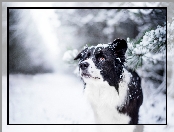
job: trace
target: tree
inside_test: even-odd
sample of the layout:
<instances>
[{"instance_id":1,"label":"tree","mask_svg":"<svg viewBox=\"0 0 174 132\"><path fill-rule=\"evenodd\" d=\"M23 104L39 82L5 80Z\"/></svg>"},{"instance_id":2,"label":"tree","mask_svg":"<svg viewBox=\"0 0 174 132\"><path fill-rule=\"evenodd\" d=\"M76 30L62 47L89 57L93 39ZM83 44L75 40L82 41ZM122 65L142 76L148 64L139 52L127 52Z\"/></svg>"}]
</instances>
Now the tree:
<instances>
[{"instance_id":1,"label":"tree","mask_svg":"<svg viewBox=\"0 0 174 132\"><path fill-rule=\"evenodd\" d=\"M154 86L152 86L157 88L162 82L164 82L163 87L165 93L166 78L165 73L166 75L166 23L163 27L161 26L156 26L158 27L154 30L152 30L145 32L141 39L134 41L136 42L130 41L128 38L128 48L126 56L127 60L127 66L135 70L137 70L141 71L141 75L144 79L149 81L153 83Z\"/></svg>"}]
</instances>

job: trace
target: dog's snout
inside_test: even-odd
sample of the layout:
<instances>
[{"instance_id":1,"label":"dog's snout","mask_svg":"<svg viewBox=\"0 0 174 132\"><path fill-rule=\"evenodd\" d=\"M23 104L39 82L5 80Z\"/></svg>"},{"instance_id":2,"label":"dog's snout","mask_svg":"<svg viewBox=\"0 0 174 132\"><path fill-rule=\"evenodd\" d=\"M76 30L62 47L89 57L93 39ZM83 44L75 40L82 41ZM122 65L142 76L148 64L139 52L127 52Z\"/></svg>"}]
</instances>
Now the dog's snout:
<instances>
[{"instance_id":1,"label":"dog's snout","mask_svg":"<svg viewBox=\"0 0 174 132\"><path fill-rule=\"evenodd\" d=\"M79 64L80 68L83 70L87 69L89 65L89 63L85 62L83 62Z\"/></svg>"}]
</instances>

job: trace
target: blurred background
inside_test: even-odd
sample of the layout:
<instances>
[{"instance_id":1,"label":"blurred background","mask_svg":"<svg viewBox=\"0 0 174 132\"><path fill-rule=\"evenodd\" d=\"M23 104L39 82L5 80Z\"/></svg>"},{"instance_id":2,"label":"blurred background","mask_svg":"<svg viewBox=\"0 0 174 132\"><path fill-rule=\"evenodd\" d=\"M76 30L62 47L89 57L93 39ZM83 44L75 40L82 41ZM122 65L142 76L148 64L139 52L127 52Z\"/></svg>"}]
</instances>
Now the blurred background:
<instances>
[{"instance_id":1,"label":"blurred background","mask_svg":"<svg viewBox=\"0 0 174 132\"><path fill-rule=\"evenodd\" d=\"M142 85L144 96L144 101L140 111L140 124L166 124L166 94L170 95L168 99L169 106L174 103L173 96L174 98L173 82L174 80L172 67L173 63L172 57L174 57L173 46L173 39L174 19L172 19L174 11L174 3L162 2L148 2L144 3L134 2L126 2L82 3L63 3L59 2L55 3L11 3L2 3L2 60L3 100L6 101L7 57L7 50L9 54L9 120L9 124L91 124L95 123L94 117L91 107L83 96L83 84L78 75L78 63L72 59L82 50L84 46L96 45L100 43L109 43L118 38L127 40L129 49L126 54L129 62L127 65L136 70L142 79ZM83 6L88 7L93 6L95 7L100 6L109 7L113 6L118 7L168 7L168 10L164 9L86 9L9 9L9 44L7 49L7 7L24 7L38 6L47 7ZM174 124L169 120L173 120L174 108L168 108L169 117L168 118L170 127L160 126L162 127L140 126L136 131L152 132L150 131L172 131ZM82 129L76 127L69 129L61 127L61 130L68 131L79 131ZM90 126L85 131L97 131L95 126ZM6 108L6 102L3 102L3 112L6 113ZM6 114L3 116L3 122L6 123ZM166 24L167 26L167 47L166 46ZM4 127L4 130L10 131L10 128ZM168 85L168 90L165 89ZM166 55L166 48L168 52Z\"/></svg>"},{"instance_id":2,"label":"blurred background","mask_svg":"<svg viewBox=\"0 0 174 132\"><path fill-rule=\"evenodd\" d=\"M67 70L66 67L61 66L63 60L70 59L68 55L64 54L67 50L68 51L75 49L80 50L87 44L88 46L92 45L96 45L99 43L108 43L112 41L117 38L121 38L127 40L127 38L134 39L140 39L146 31L157 28L158 25L163 26L166 21L166 9L99 9L43 9L10 9L9 18L9 58L9 73L23 73L27 74L45 73L58 71ZM56 3L53 7L56 7Z\"/></svg>"}]
</instances>

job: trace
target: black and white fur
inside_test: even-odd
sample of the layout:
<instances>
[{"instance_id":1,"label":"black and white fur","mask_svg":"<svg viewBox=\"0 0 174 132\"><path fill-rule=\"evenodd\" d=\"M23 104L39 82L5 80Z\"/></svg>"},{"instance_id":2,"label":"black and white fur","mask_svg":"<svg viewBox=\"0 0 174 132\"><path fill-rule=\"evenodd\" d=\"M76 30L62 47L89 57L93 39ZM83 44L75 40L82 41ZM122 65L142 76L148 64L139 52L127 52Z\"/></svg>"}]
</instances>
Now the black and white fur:
<instances>
[{"instance_id":1,"label":"black and white fur","mask_svg":"<svg viewBox=\"0 0 174 132\"><path fill-rule=\"evenodd\" d=\"M75 60L79 59L79 68L81 77L84 82L85 87L84 88L85 94L90 102L95 114L97 121L97 123L102 124L138 124L138 116L139 108L141 105L143 100L143 96L141 86L141 82L140 78L137 73L129 69L124 66L125 60L125 53L127 49L127 44L125 40L116 39L113 43L107 44L99 44L95 46L88 47L78 54Z\"/></svg>"}]
</instances>

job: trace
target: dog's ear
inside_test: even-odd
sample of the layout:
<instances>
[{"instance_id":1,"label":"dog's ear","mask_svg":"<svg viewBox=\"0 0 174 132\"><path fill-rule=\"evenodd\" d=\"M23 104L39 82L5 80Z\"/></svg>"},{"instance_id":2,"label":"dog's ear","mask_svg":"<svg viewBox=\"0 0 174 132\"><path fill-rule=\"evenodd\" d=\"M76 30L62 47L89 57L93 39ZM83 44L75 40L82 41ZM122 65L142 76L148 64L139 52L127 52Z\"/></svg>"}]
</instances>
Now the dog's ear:
<instances>
[{"instance_id":1,"label":"dog's ear","mask_svg":"<svg viewBox=\"0 0 174 132\"><path fill-rule=\"evenodd\" d=\"M86 52L88 48L86 48L80 52L74 59L75 60L82 58L83 56Z\"/></svg>"},{"instance_id":2,"label":"dog's ear","mask_svg":"<svg viewBox=\"0 0 174 132\"><path fill-rule=\"evenodd\" d=\"M76 60L82 57L81 51L74 59L75 60Z\"/></svg>"},{"instance_id":3,"label":"dog's ear","mask_svg":"<svg viewBox=\"0 0 174 132\"><path fill-rule=\"evenodd\" d=\"M115 52L115 54L119 56L120 54L120 56L125 55L126 49L127 51L127 43L123 38L122 40L118 38L119 39L115 39L112 44Z\"/></svg>"}]
</instances>

